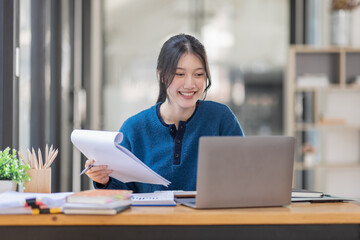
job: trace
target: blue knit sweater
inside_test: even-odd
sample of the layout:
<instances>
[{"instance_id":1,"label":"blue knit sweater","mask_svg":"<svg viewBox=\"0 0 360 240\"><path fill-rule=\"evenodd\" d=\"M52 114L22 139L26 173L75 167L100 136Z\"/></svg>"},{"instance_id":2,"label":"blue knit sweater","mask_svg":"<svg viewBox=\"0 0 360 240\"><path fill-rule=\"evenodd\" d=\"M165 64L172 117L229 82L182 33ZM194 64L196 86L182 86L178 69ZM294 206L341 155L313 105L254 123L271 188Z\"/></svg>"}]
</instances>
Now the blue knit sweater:
<instances>
[{"instance_id":1,"label":"blue knit sweater","mask_svg":"<svg viewBox=\"0 0 360 240\"><path fill-rule=\"evenodd\" d=\"M230 109L225 105L211 101L198 101L197 107L194 113L186 122L180 121L177 130L174 124L166 124L162 119L159 113L160 103L131 117L125 121L120 130L125 135L121 145L128 149L154 171L171 182L168 188L160 185L147 184L135 182L127 183L123 183L111 177L109 183L105 186L98 183L94 184L96 188L121 189L128 189L132 190L136 193L141 192L152 192L158 190L184 190L188 191L195 190L196 186L197 161L198 149L198 141L201 136L232 136L236 135L243 136L243 132L237 119Z\"/></svg>"}]
</instances>

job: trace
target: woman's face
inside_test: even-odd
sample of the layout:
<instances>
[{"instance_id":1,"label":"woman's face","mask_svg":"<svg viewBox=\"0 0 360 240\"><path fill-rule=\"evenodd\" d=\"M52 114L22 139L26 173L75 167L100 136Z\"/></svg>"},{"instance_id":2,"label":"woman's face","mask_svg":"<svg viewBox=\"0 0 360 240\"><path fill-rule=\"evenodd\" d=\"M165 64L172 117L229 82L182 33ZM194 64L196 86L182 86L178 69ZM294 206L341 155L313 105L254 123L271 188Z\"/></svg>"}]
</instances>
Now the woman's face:
<instances>
[{"instance_id":1,"label":"woman's face","mask_svg":"<svg viewBox=\"0 0 360 240\"><path fill-rule=\"evenodd\" d=\"M200 59L196 55L189 53L184 53L179 60L174 78L171 84L167 89L167 95L170 101L170 105L179 108L185 109L194 107L197 101L202 95L204 91L206 83L206 76L205 69Z\"/></svg>"}]
</instances>

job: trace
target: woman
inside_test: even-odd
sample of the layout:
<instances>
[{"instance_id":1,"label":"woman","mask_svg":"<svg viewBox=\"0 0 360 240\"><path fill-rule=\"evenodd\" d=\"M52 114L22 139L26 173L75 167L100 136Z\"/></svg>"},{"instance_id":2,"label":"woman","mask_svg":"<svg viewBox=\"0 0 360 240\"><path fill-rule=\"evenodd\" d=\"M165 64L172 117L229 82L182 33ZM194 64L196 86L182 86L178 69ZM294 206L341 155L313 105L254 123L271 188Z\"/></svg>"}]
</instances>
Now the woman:
<instances>
[{"instance_id":1,"label":"woman","mask_svg":"<svg viewBox=\"0 0 360 240\"><path fill-rule=\"evenodd\" d=\"M105 166L97 166L92 168L86 173L94 182L95 188L122 189L130 189L136 192L152 192L158 190L183 190L190 191L195 190L196 183L198 141L201 136L244 136L243 132L237 118L226 105L210 101L205 101L206 94L211 84L210 72L204 47L197 39L189 35L180 34L172 37L164 43L158 58L157 71L160 86L158 99L156 105L139 113L125 121L120 131L125 135L121 145L125 147L156 172L171 182L169 189L163 186L133 182L126 184L108 176L112 172ZM85 167L93 163L93 160L87 160Z\"/></svg>"}]
</instances>

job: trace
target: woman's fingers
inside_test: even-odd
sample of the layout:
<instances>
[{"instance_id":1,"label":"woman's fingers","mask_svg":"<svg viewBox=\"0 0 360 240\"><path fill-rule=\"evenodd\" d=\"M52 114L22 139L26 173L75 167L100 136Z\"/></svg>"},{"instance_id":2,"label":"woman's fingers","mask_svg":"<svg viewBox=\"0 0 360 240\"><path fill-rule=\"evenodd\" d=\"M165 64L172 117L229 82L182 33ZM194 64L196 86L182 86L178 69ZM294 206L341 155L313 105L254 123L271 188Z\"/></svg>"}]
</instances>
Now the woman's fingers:
<instances>
[{"instance_id":1,"label":"woman's fingers","mask_svg":"<svg viewBox=\"0 0 360 240\"><path fill-rule=\"evenodd\" d=\"M85 163L85 168L87 168L87 167L95 162L94 160L87 160Z\"/></svg>"},{"instance_id":2,"label":"woman's fingers","mask_svg":"<svg viewBox=\"0 0 360 240\"><path fill-rule=\"evenodd\" d=\"M89 176L92 180L101 184L106 185L108 183L109 179L109 175L107 174L104 175L90 176Z\"/></svg>"},{"instance_id":3,"label":"woman's fingers","mask_svg":"<svg viewBox=\"0 0 360 240\"><path fill-rule=\"evenodd\" d=\"M109 176L108 175L101 178L99 178L99 182L104 185L106 185L107 184L109 180Z\"/></svg>"},{"instance_id":4,"label":"woman's fingers","mask_svg":"<svg viewBox=\"0 0 360 240\"><path fill-rule=\"evenodd\" d=\"M108 170L106 165L98 165L100 166L95 166L90 169L90 170L86 172L86 175L94 181L102 184L106 184L109 180L109 174L113 171L109 169Z\"/></svg>"},{"instance_id":5,"label":"woman's fingers","mask_svg":"<svg viewBox=\"0 0 360 240\"><path fill-rule=\"evenodd\" d=\"M88 176L91 175L91 178L97 178L101 176L109 176L109 174L113 171L111 170L105 169L107 170L105 170L99 171L101 170L91 173L89 173Z\"/></svg>"},{"instance_id":6,"label":"woman's fingers","mask_svg":"<svg viewBox=\"0 0 360 240\"><path fill-rule=\"evenodd\" d=\"M109 180L109 174L113 171L107 168L109 167L106 165L98 165L92 167L85 173L88 177L94 181L102 184L106 184ZM90 159L85 162L85 168L89 167L90 165L95 163L95 161L91 159Z\"/></svg>"},{"instance_id":7,"label":"woman's fingers","mask_svg":"<svg viewBox=\"0 0 360 240\"><path fill-rule=\"evenodd\" d=\"M108 166L106 165L98 165L94 166L87 171L87 173L93 173L104 170L105 168L106 170Z\"/></svg>"}]
</instances>

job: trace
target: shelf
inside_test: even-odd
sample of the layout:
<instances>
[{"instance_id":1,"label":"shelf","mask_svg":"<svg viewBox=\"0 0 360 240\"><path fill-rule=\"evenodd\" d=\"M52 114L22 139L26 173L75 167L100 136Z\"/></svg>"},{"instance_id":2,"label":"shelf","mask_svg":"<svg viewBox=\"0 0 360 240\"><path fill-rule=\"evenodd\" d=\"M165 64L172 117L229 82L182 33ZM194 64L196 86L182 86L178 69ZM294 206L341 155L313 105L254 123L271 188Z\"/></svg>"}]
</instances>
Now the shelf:
<instances>
[{"instance_id":1,"label":"shelf","mask_svg":"<svg viewBox=\"0 0 360 240\"><path fill-rule=\"evenodd\" d=\"M360 125L352 125L344 124L346 125L328 124L319 124L301 123L297 123L295 126L295 131L301 131L320 130L324 130L339 129L356 130L360 130Z\"/></svg>"},{"instance_id":2,"label":"shelf","mask_svg":"<svg viewBox=\"0 0 360 240\"><path fill-rule=\"evenodd\" d=\"M360 171L360 163L346 164L318 164L311 166L306 166L302 163L297 162L294 166L294 170L311 170L330 169L359 169Z\"/></svg>"},{"instance_id":3,"label":"shelf","mask_svg":"<svg viewBox=\"0 0 360 240\"><path fill-rule=\"evenodd\" d=\"M290 46L287 72L286 91L286 117L286 133L296 137L295 162L294 170L299 172L294 175L294 183L296 187L303 188L330 189L335 192L350 194L360 194L357 184L360 178L360 110L357 106L360 101L360 48L340 47L313 47L300 45ZM314 154L313 161L303 154L304 150ZM315 165L304 165L310 162ZM349 188L344 188L340 186L349 186Z\"/></svg>"},{"instance_id":4,"label":"shelf","mask_svg":"<svg viewBox=\"0 0 360 240\"><path fill-rule=\"evenodd\" d=\"M333 84L327 87L295 87L294 90L296 92L302 92L321 91L329 91L327 92L336 91L345 91L343 92L350 91L360 91L360 85L348 85L344 86L337 84Z\"/></svg>"},{"instance_id":5,"label":"shelf","mask_svg":"<svg viewBox=\"0 0 360 240\"><path fill-rule=\"evenodd\" d=\"M291 47L291 51L295 51L297 53L311 53L309 54L316 53L331 53L348 52L352 53L352 52L356 53L360 52L360 48L346 47L338 47L334 46L322 47L313 46L303 45L292 45Z\"/></svg>"}]
</instances>

